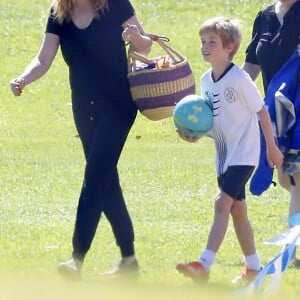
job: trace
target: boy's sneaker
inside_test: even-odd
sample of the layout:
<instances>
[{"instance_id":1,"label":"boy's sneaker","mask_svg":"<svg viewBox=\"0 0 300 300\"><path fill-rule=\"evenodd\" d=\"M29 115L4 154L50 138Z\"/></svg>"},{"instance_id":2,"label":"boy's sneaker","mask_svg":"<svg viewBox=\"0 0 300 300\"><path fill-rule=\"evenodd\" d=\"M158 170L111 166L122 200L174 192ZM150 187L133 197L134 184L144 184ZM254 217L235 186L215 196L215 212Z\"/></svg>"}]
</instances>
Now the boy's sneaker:
<instances>
[{"instance_id":1,"label":"boy's sneaker","mask_svg":"<svg viewBox=\"0 0 300 300\"><path fill-rule=\"evenodd\" d=\"M233 284L244 283L248 283L252 281L256 276L259 272L259 270L254 270L246 268L242 271L242 273L236 277L231 281Z\"/></svg>"},{"instance_id":2,"label":"boy's sneaker","mask_svg":"<svg viewBox=\"0 0 300 300\"><path fill-rule=\"evenodd\" d=\"M184 263L179 263L176 265L176 269L181 273L186 276L191 278L196 282L202 283L206 283L208 281L209 277L209 272L207 272L201 263L197 261L192 261L194 262Z\"/></svg>"},{"instance_id":3,"label":"boy's sneaker","mask_svg":"<svg viewBox=\"0 0 300 300\"><path fill-rule=\"evenodd\" d=\"M62 263L59 264L57 269L59 274L61 274L63 277L68 278L73 280L77 280L81 279L81 270L82 262L79 261L73 258L72 259L66 262Z\"/></svg>"},{"instance_id":4,"label":"boy's sneaker","mask_svg":"<svg viewBox=\"0 0 300 300\"><path fill-rule=\"evenodd\" d=\"M112 269L107 272L104 273L104 275L138 275L139 269L138 261L136 259L132 261L129 262L124 259L122 259L116 263L112 268Z\"/></svg>"}]
</instances>

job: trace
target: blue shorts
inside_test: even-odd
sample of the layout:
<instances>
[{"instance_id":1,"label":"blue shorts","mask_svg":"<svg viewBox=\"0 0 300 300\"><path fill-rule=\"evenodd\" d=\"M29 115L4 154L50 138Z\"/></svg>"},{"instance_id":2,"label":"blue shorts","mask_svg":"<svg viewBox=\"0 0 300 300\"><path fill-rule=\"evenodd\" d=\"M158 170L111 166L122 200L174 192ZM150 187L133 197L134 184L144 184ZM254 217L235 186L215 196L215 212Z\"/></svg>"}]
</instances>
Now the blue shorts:
<instances>
[{"instance_id":1,"label":"blue shorts","mask_svg":"<svg viewBox=\"0 0 300 300\"><path fill-rule=\"evenodd\" d=\"M225 173L218 177L218 183L220 190L224 192L234 199L240 201L245 199L245 187L255 168L254 166L237 165L235 166L229 166Z\"/></svg>"}]
</instances>

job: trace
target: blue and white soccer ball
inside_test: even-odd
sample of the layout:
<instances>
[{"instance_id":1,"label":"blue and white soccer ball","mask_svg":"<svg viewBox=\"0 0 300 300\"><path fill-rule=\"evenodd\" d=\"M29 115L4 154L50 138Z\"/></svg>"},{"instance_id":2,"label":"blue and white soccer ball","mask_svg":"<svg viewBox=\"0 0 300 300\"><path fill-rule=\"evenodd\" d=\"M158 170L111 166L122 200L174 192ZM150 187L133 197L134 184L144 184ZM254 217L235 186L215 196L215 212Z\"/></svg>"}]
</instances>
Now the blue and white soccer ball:
<instances>
[{"instance_id":1,"label":"blue and white soccer ball","mask_svg":"<svg viewBox=\"0 0 300 300\"><path fill-rule=\"evenodd\" d=\"M182 132L187 136L192 137L199 137L203 136L212 128L213 124L213 113L211 103L203 99L197 95L188 95L178 102L175 107L173 113L173 117L174 123L177 129Z\"/></svg>"}]
</instances>

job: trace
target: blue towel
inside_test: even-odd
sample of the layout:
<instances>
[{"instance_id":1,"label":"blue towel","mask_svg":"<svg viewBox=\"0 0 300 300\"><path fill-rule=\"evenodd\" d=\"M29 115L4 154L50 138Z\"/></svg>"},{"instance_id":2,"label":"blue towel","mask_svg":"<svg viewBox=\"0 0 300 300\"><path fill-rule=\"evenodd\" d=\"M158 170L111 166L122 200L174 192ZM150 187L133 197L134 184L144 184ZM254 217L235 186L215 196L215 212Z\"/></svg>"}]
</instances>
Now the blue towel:
<instances>
[{"instance_id":1,"label":"blue towel","mask_svg":"<svg viewBox=\"0 0 300 300\"><path fill-rule=\"evenodd\" d=\"M300 86L299 82L300 66L300 58L296 50L289 59L275 75L269 85L265 98L265 102L269 110L271 121L275 124L278 144L289 149L300 149L300 118L296 118L300 115ZM254 195L258 196L268 189L273 182L273 177L274 169L269 166L266 155L266 146L264 137L260 128L261 144L261 149L259 163L250 181L250 192Z\"/></svg>"},{"instance_id":2,"label":"blue towel","mask_svg":"<svg viewBox=\"0 0 300 300\"><path fill-rule=\"evenodd\" d=\"M250 192L254 195L258 196L262 194L263 192L269 188L269 187L273 182L273 177L274 169L270 167L267 160L266 151L266 145L264 136L261 129L260 128L260 132L261 148L260 155L259 164L254 173L251 179L250 184Z\"/></svg>"}]
</instances>

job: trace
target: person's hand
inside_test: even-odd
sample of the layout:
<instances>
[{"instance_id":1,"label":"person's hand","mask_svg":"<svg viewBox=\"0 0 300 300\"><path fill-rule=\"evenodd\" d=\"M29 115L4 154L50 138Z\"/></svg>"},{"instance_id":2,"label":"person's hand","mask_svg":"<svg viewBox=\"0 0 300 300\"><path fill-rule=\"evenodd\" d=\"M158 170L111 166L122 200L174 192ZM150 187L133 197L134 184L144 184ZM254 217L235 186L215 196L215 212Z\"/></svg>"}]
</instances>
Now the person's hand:
<instances>
[{"instance_id":1,"label":"person's hand","mask_svg":"<svg viewBox=\"0 0 300 300\"><path fill-rule=\"evenodd\" d=\"M200 137L195 137L187 135L183 132L179 130L176 130L177 134L184 140L188 142L193 143L197 142L201 137L199 136Z\"/></svg>"},{"instance_id":2,"label":"person's hand","mask_svg":"<svg viewBox=\"0 0 300 300\"><path fill-rule=\"evenodd\" d=\"M276 146L271 149L268 149L267 152L267 156L268 162L271 168L281 168L282 166L284 157L282 153L278 147Z\"/></svg>"},{"instance_id":3,"label":"person's hand","mask_svg":"<svg viewBox=\"0 0 300 300\"><path fill-rule=\"evenodd\" d=\"M19 96L21 95L23 90L25 86L25 81L23 77L18 77L10 81L10 87L12 91L15 96Z\"/></svg>"},{"instance_id":4,"label":"person's hand","mask_svg":"<svg viewBox=\"0 0 300 300\"><path fill-rule=\"evenodd\" d=\"M141 34L138 29L136 25L132 25L128 24L125 29L124 29L122 33L122 37L125 42L134 42L135 40L140 38Z\"/></svg>"}]
</instances>

